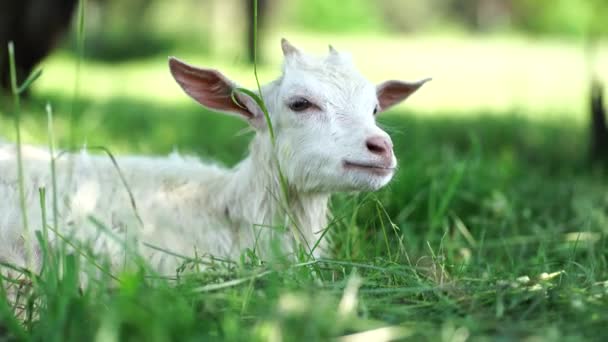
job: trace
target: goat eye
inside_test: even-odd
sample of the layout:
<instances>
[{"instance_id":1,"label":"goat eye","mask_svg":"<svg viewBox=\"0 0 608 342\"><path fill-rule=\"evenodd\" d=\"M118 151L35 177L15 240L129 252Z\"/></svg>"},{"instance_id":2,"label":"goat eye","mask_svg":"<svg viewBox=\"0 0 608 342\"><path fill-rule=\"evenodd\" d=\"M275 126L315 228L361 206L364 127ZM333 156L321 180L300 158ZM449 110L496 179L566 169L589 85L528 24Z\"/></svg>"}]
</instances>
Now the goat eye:
<instances>
[{"instance_id":1,"label":"goat eye","mask_svg":"<svg viewBox=\"0 0 608 342\"><path fill-rule=\"evenodd\" d=\"M300 112L310 108L311 106L312 108L312 104L311 102L307 100L302 98L303 99L298 99L290 103L289 106L290 109L296 112Z\"/></svg>"},{"instance_id":2,"label":"goat eye","mask_svg":"<svg viewBox=\"0 0 608 342\"><path fill-rule=\"evenodd\" d=\"M376 115L378 111L378 107L376 106L373 111L373 115Z\"/></svg>"}]
</instances>

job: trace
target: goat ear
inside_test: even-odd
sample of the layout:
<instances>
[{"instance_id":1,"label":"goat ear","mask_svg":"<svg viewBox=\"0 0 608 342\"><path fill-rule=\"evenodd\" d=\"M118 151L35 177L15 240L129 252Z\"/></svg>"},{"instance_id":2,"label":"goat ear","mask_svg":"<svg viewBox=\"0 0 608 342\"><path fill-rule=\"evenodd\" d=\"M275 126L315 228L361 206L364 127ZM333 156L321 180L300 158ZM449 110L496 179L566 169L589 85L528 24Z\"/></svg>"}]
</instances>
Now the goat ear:
<instances>
[{"instance_id":1,"label":"goat ear","mask_svg":"<svg viewBox=\"0 0 608 342\"><path fill-rule=\"evenodd\" d=\"M169 57L169 63L170 71L176 81L187 94L199 103L207 108L232 114L236 114L251 121L256 121L263 120L263 112L252 98L240 92L235 91L236 85L217 70L197 68L181 61L173 57Z\"/></svg>"},{"instance_id":2,"label":"goat ear","mask_svg":"<svg viewBox=\"0 0 608 342\"><path fill-rule=\"evenodd\" d=\"M377 96L379 103L379 112L384 111L408 98L412 94L423 85L432 79L428 78L417 82L407 82L392 80L381 83L376 88Z\"/></svg>"},{"instance_id":3,"label":"goat ear","mask_svg":"<svg viewBox=\"0 0 608 342\"><path fill-rule=\"evenodd\" d=\"M284 56L287 57L294 55L298 55L300 54L300 50L298 49L290 43L287 39L283 38L281 40L281 45Z\"/></svg>"}]
</instances>

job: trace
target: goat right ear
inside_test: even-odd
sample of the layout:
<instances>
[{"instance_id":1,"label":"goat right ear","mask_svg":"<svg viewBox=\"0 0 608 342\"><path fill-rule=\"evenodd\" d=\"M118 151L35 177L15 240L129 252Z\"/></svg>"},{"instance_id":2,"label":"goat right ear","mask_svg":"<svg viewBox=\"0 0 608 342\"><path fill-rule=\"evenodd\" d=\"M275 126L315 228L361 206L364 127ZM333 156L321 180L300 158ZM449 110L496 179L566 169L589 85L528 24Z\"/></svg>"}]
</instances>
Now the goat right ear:
<instances>
[{"instance_id":1,"label":"goat right ear","mask_svg":"<svg viewBox=\"0 0 608 342\"><path fill-rule=\"evenodd\" d=\"M169 57L169 63L170 71L176 81L189 96L205 107L215 110L232 114L236 114L247 119L253 124L257 124L258 121L263 120L263 112L254 100L241 92L235 90L237 86L217 70L197 68L181 61L174 57Z\"/></svg>"},{"instance_id":2,"label":"goat right ear","mask_svg":"<svg viewBox=\"0 0 608 342\"><path fill-rule=\"evenodd\" d=\"M417 82L407 82L392 80L384 82L376 87L376 90L380 108L380 112L384 111L406 99L423 85L427 82L431 80L431 77Z\"/></svg>"}]
</instances>

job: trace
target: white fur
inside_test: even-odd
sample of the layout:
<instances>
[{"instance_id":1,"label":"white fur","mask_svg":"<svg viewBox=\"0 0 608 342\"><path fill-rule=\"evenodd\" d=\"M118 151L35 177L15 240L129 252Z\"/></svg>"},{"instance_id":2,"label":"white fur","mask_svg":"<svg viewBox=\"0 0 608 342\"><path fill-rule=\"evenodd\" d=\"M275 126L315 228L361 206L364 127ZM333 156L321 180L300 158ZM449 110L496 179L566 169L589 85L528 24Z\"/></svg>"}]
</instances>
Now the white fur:
<instances>
[{"instance_id":1,"label":"white fur","mask_svg":"<svg viewBox=\"0 0 608 342\"><path fill-rule=\"evenodd\" d=\"M152 266L162 272L174 272L180 260L166 253L144 245L144 243L189 256L206 254L235 260L246 248L256 248L264 255L268 255L269 241L277 237L286 252L293 251L297 240L304 244L304 250L310 250L320 238L328 222L328 200L332 192L376 190L389 182L393 174L378 175L361 170L345 169L344 160L375 164L378 157L366 149L365 140L371 136L389 136L376 125L372 112L377 104L376 87L359 74L348 57L333 51L326 58L313 57L299 52L287 55L281 78L263 87L263 93L276 134L276 148L272 146L266 124L257 127L257 133L251 144L249 156L232 169L202 163L199 159L175 155L159 158L138 156L117 158L117 162L132 193L137 210L132 206L128 192L109 156L87 152L65 155L57 160L58 218L60 232L91 244L97 252L108 253L115 267L123 262L124 246L92 223L91 216L101 222L117 237L134 243ZM0 150L0 261L26 265L25 241L35 241L33 234L25 237L20 213L16 166L16 146L4 143ZM30 230L40 230L42 226L38 189L44 187L47 191L46 202L47 224L53 224L52 210L50 159L46 149L24 146L23 151L26 205ZM320 109L296 114L288 108L289 98L303 95L314 100ZM280 165L289 186L287 209L281 204L283 200L275 160ZM34 261L38 267L40 250L34 243ZM284 232L279 231L286 223L295 230ZM323 241L314 254L327 250ZM56 243L58 238L51 233L51 243ZM396 162L393 154L391 165L395 168ZM300 237L294 241L293 232Z\"/></svg>"}]
</instances>

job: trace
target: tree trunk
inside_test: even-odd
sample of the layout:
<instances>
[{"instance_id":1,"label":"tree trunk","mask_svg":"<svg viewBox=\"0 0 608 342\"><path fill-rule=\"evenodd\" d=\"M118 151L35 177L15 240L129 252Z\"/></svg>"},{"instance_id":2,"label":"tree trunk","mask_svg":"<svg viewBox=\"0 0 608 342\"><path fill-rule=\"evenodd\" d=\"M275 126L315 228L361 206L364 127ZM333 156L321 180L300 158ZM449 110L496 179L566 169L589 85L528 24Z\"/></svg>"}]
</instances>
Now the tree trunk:
<instances>
[{"instance_id":1,"label":"tree trunk","mask_svg":"<svg viewBox=\"0 0 608 342\"><path fill-rule=\"evenodd\" d=\"M608 161L608 129L606 121L606 112L603 100L603 92L604 90L602 84L598 81L593 81L591 89L590 103L591 113L591 157L592 161Z\"/></svg>"}]
</instances>

